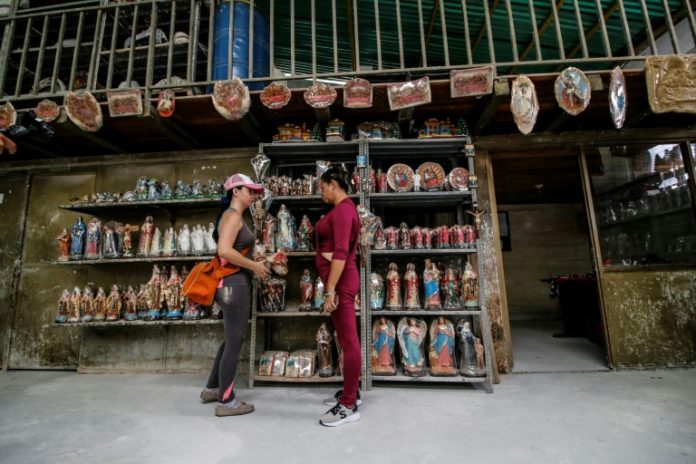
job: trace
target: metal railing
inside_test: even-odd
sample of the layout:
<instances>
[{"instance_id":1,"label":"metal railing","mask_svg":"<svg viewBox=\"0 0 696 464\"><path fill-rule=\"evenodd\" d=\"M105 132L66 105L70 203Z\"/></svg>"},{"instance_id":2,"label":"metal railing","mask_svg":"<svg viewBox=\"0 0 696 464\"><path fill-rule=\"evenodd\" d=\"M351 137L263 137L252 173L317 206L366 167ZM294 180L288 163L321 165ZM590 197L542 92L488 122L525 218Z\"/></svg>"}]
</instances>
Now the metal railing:
<instances>
[{"instance_id":1,"label":"metal railing","mask_svg":"<svg viewBox=\"0 0 696 464\"><path fill-rule=\"evenodd\" d=\"M211 83L235 74L257 89L272 79L292 80L322 78L340 80L359 75L378 80L394 80L422 74L443 75L450 69L493 64L500 75L548 73L573 63L585 70L600 70L634 61L641 61L648 55L690 52L696 39L696 25L691 0L411 0L273 0L223 1L211 8L208 2L197 0L148 0L124 3L101 0L64 3L56 8L17 9L18 0L13 0L6 16L0 18L0 100L25 100L62 95L65 91L85 88L98 95L120 86L142 88L146 97L163 88L181 88L204 93Z\"/></svg>"}]
</instances>

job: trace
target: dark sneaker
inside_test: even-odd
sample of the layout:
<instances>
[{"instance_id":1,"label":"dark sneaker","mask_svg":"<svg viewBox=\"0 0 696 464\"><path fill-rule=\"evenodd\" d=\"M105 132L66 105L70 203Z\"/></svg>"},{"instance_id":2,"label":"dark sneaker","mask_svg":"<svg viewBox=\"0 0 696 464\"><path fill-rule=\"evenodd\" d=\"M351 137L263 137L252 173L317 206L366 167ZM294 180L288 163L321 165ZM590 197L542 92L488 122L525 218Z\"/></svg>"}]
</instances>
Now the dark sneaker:
<instances>
[{"instance_id":1,"label":"dark sneaker","mask_svg":"<svg viewBox=\"0 0 696 464\"><path fill-rule=\"evenodd\" d=\"M341 397L343 393L343 390L338 390L333 397L328 397L323 400L323 404L327 405L328 406L332 406L339 402ZM360 392L359 390L356 397L356 405L359 406L362 404Z\"/></svg>"},{"instance_id":2,"label":"dark sneaker","mask_svg":"<svg viewBox=\"0 0 696 464\"><path fill-rule=\"evenodd\" d=\"M238 401L236 405L232 407L224 405L218 405L215 409L215 415L219 417L231 416L242 415L250 413L254 411L255 409L253 404L248 404L242 401Z\"/></svg>"},{"instance_id":3,"label":"dark sneaker","mask_svg":"<svg viewBox=\"0 0 696 464\"><path fill-rule=\"evenodd\" d=\"M203 403L208 403L216 401L219 401L219 391L216 387L215 389L211 388L205 388L200 392L200 397Z\"/></svg>"},{"instance_id":4,"label":"dark sneaker","mask_svg":"<svg viewBox=\"0 0 696 464\"><path fill-rule=\"evenodd\" d=\"M351 422L355 422L359 420L360 416L357 405L351 409L346 407L339 403L336 404L336 405L325 413L320 420L320 424L329 427L336 427Z\"/></svg>"}]
</instances>

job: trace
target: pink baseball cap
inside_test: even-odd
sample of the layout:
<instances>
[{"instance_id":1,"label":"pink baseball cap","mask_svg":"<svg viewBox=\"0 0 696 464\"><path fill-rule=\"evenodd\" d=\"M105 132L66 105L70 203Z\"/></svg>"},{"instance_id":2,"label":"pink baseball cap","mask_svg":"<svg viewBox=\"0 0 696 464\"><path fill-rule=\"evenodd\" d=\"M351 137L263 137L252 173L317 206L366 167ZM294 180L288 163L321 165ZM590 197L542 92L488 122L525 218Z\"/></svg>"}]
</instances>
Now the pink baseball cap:
<instances>
[{"instance_id":1,"label":"pink baseball cap","mask_svg":"<svg viewBox=\"0 0 696 464\"><path fill-rule=\"evenodd\" d=\"M260 193L264 191L263 185L253 182L251 178L244 174L238 173L227 178L224 184L224 188L226 191L236 187L244 186L253 191Z\"/></svg>"}]
</instances>

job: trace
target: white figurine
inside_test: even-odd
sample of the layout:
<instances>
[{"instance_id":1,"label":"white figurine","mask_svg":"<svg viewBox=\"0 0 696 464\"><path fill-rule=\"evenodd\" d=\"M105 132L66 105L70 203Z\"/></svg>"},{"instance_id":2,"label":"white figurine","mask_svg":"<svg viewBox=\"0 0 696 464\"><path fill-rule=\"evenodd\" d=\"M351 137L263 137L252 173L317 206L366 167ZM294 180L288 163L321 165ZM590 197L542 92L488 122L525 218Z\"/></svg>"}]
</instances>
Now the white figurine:
<instances>
[{"instance_id":1,"label":"white figurine","mask_svg":"<svg viewBox=\"0 0 696 464\"><path fill-rule=\"evenodd\" d=\"M153 235L149 253L149 256L157 257L162 254L162 234L159 228L156 227Z\"/></svg>"},{"instance_id":2,"label":"white figurine","mask_svg":"<svg viewBox=\"0 0 696 464\"><path fill-rule=\"evenodd\" d=\"M184 224L179 233L177 239L178 254L185 256L191 254L191 235L188 224Z\"/></svg>"},{"instance_id":3,"label":"white figurine","mask_svg":"<svg viewBox=\"0 0 696 464\"><path fill-rule=\"evenodd\" d=\"M215 254L217 249L217 244L213 236L214 230L215 232L215 227L214 223L210 222L205 237L205 243L206 251L210 254Z\"/></svg>"},{"instance_id":4,"label":"white figurine","mask_svg":"<svg viewBox=\"0 0 696 464\"><path fill-rule=\"evenodd\" d=\"M205 253L205 233L201 225L197 224L193 229L191 233L191 247L193 255L201 255Z\"/></svg>"},{"instance_id":5,"label":"white figurine","mask_svg":"<svg viewBox=\"0 0 696 464\"><path fill-rule=\"evenodd\" d=\"M164 256L174 256L177 254L176 239L176 233L173 227L169 227L164 234L162 254Z\"/></svg>"}]
</instances>

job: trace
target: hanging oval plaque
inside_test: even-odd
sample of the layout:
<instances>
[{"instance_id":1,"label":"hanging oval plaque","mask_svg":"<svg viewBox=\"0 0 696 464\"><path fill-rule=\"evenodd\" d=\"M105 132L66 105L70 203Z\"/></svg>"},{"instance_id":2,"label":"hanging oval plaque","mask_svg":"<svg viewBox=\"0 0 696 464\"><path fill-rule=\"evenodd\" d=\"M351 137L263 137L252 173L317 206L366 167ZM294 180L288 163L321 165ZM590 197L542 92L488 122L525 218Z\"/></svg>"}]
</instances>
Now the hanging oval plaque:
<instances>
[{"instance_id":1,"label":"hanging oval plaque","mask_svg":"<svg viewBox=\"0 0 696 464\"><path fill-rule=\"evenodd\" d=\"M621 68L617 66L611 71L611 76L609 92L609 105L613 123L617 129L621 129L624 123L626 115L626 106L627 102L626 95L626 87L625 78Z\"/></svg>"},{"instance_id":2,"label":"hanging oval plaque","mask_svg":"<svg viewBox=\"0 0 696 464\"><path fill-rule=\"evenodd\" d=\"M347 108L368 108L372 107L373 94L370 82L364 79L359 78L355 78L346 83L343 90L343 106Z\"/></svg>"},{"instance_id":3,"label":"hanging oval plaque","mask_svg":"<svg viewBox=\"0 0 696 464\"><path fill-rule=\"evenodd\" d=\"M570 115L577 115L586 109L589 104L591 96L591 89L589 81L585 74L580 70L574 67L568 67L558 76L555 82L554 91L556 99L560 107Z\"/></svg>"},{"instance_id":4,"label":"hanging oval plaque","mask_svg":"<svg viewBox=\"0 0 696 464\"><path fill-rule=\"evenodd\" d=\"M52 122L60 116L60 107L52 100L45 99L39 102L35 110L36 116L46 122Z\"/></svg>"},{"instance_id":5,"label":"hanging oval plaque","mask_svg":"<svg viewBox=\"0 0 696 464\"><path fill-rule=\"evenodd\" d=\"M101 107L94 96L89 91L79 90L75 92L68 92L65 97L64 106L69 119L80 129L87 132L96 132L103 126L103 119Z\"/></svg>"},{"instance_id":6,"label":"hanging oval plaque","mask_svg":"<svg viewBox=\"0 0 696 464\"><path fill-rule=\"evenodd\" d=\"M264 88L260 95L260 99L263 105L270 109L279 109L287 105L291 97L291 93L287 86L284 84L274 82Z\"/></svg>"},{"instance_id":7,"label":"hanging oval plaque","mask_svg":"<svg viewBox=\"0 0 696 464\"><path fill-rule=\"evenodd\" d=\"M526 75L519 75L512 83L511 101L510 106L515 122L520 132L526 135L530 133L535 125L539 109L537 97L534 84Z\"/></svg>"},{"instance_id":8,"label":"hanging oval plaque","mask_svg":"<svg viewBox=\"0 0 696 464\"><path fill-rule=\"evenodd\" d=\"M0 106L0 129L7 129L11 126L16 124L17 114L15 109L11 102L8 102L4 105Z\"/></svg>"},{"instance_id":9,"label":"hanging oval plaque","mask_svg":"<svg viewBox=\"0 0 696 464\"><path fill-rule=\"evenodd\" d=\"M250 108L251 102L248 87L238 78L234 78L230 81L221 81L215 82L212 100L215 108L225 119L232 120L238 120L243 118Z\"/></svg>"},{"instance_id":10,"label":"hanging oval plaque","mask_svg":"<svg viewBox=\"0 0 696 464\"><path fill-rule=\"evenodd\" d=\"M326 108L333 104L337 96L336 90L331 86L325 83L317 82L316 81L304 92L304 99L308 105L316 109Z\"/></svg>"},{"instance_id":11,"label":"hanging oval plaque","mask_svg":"<svg viewBox=\"0 0 696 464\"><path fill-rule=\"evenodd\" d=\"M159 115L164 118L168 118L172 116L175 110L175 92L171 89L165 89L159 92L157 106L157 110Z\"/></svg>"}]
</instances>

